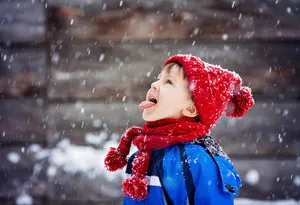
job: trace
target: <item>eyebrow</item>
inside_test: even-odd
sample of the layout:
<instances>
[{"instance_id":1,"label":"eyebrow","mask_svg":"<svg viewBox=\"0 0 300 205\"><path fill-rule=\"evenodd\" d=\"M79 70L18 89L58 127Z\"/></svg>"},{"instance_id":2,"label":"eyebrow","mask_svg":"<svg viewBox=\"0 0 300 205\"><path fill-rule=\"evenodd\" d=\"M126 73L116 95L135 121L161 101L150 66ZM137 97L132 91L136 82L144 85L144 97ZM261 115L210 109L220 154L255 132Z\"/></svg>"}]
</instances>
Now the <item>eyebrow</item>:
<instances>
[{"instance_id":1,"label":"eyebrow","mask_svg":"<svg viewBox=\"0 0 300 205\"><path fill-rule=\"evenodd\" d=\"M169 73L165 73L169 76L167 77L170 77L175 80L176 83L177 81L177 77L174 76ZM162 72L160 73L159 73L157 78L160 78L162 76Z\"/></svg>"},{"instance_id":2,"label":"eyebrow","mask_svg":"<svg viewBox=\"0 0 300 205\"><path fill-rule=\"evenodd\" d=\"M171 73L166 73L167 75L167 77L172 78L174 81L174 83L177 83L177 78L175 76L171 75L169 74ZM160 78L162 75L163 74L159 73L157 78Z\"/></svg>"}]
</instances>

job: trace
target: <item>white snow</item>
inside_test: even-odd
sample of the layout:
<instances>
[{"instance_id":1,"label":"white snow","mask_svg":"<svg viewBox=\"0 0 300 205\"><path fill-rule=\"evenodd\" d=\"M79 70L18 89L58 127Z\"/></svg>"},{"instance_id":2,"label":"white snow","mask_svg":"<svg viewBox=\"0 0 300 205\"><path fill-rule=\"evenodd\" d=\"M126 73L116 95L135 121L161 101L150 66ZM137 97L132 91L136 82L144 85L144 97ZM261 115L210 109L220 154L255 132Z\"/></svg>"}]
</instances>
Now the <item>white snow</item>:
<instances>
[{"instance_id":1,"label":"white snow","mask_svg":"<svg viewBox=\"0 0 300 205\"><path fill-rule=\"evenodd\" d=\"M11 152L7 154L7 157L8 161L9 161L14 164L15 164L19 163L20 159L20 155L18 153L14 152Z\"/></svg>"},{"instance_id":2,"label":"white snow","mask_svg":"<svg viewBox=\"0 0 300 205\"><path fill-rule=\"evenodd\" d=\"M16 204L19 205L31 205L33 204L33 200L31 196L26 193L22 193L22 194L16 197Z\"/></svg>"},{"instance_id":3,"label":"white snow","mask_svg":"<svg viewBox=\"0 0 300 205\"><path fill-rule=\"evenodd\" d=\"M105 56L106 55L102 53L101 55L100 53L99 60L101 62L104 60Z\"/></svg>"},{"instance_id":4,"label":"white snow","mask_svg":"<svg viewBox=\"0 0 300 205\"><path fill-rule=\"evenodd\" d=\"M97 128L101 127L102 123L103 122L99 119L96 119L92 121L92 126L93 128Z\"/></svg>"},{"instance_id":5,"label":"white snow","mask_svg":"<svg viewBox=\"0 0 300 205\"><path fill-rule=\"evenodd\" d=\"M239 198L235 199L235 205L300 205L300 201L290 200L277 200L271 201L256 200L245 198Z\"/></svg>"},{"instance_id":6,"label":"white snow","mask_svg":"<svg viewBox=\"0 0 300 205\"><path fill-rule=\"evenodd\" d=\"M43 165L40 163L36 163L33 168L34 174L37 174L41 172L43 168Z\"/></svg>"},{"instance_id":7,"label":"white snow","mask_svg":"<svg viewBox=\"0 0 300 205\"><path fill-rule=\"evenodd\" d=\"M235 1L233 1L232 3L232 7L233 9L235 5Z\"/></svg>"},{"instance_id":8,"label":"white snow","mask_svg":"<svg viewBox=\"0 0 300 205\"><path fill-rule=\"evenodd\" d=\"M230 49L231 48L227 45L224 45L224 49L225 51L229 51Z\"/></svg>"},{"instance_id":9,"label":"white snow","mask_svg":"<svg viewBox=\"0 0 300 205\"><path fill-rule=\"evenodd\" d=\"M83 102L81 101L76 101L75 105L74 103L74 108L77 109L81 109L83 106Z\"/></svg>"},{"instance_id":10,"label":"white snow","mask_svg":"<svg viewBox=\"0 0 300 205\"><path fill-rule=\"evenodd\" d=\"M227 40L228 38L228 34L223 34L222 37L223 40Z\"/></svg>"},{"instance_id":11,"label":"white snow","mask_svg":"<svg viewBox=\"0 0 300 205\"><path fill-rule=\"evenodd\" d=\"M189 86L189 90L192 92L195 88L195 83L193 81Z\"/></svg>"},{"instance_id":12,"label":"white snow","mask_svg":"<svg viewBox=\"0 0 300 205\"><path fill-rule=\"evenodd\" d=\"M293 182L296 186L300 187L300 176L298 175L297 175L293 178Z\"/></svg>"},{"instance_id":13,"label":"white snow","mask_svg":"<svg viewBox=\"0 0 300 205\"><path fill-rule=\"evenodd\" d=\"M60 168L67 173L74 174L79 172L86 175L90 178L93 179L100 176L110 181L122 177L123 179L125 175L124 171L108 172L104 167L104 159L108 151L110 146L117 147L117 142L112 140L103 142L105 136L101 138L104 149L96 149L92 147L74 145L70 143L69 139L65 139L58 143L56 147L51 149L42 149L34 155L37 160L41 160L46 158L50 161L50 166L47 171L47 175L52 178L56 173L56 169ZM93 140L90 134L90 142L96 143L95 137ZM113 134L112 138L114 139L117 137Z\"/></svg>"},{"instance_id":14,"label":"white snow","mask_svg":"<svg viewBox=\"0 0 300 205\"><path fill-rule=\"evenodd\" d=\"M195 28L193 32L194 35L198 35L200 30L199 28Z\"/></svg>"},{"instance_id":15,"label":"white snow","mask_svg":"<svg viewBox=\"0 0 300 205\"><path fill-rule=\"evenodd\" d=\"M55 65L57 65L60 59L60 55L57 53L53 53L51 58L51 62Z\"/></svg>"},{"instance_id":16,"label":"white snow","mask_svg":"<svg viewBox=\"0 0 300 205\"><path fill-rule=\"evenodd\" d=\"M47 176L51 178L55 176L57 172L57 168L53 166L50 166L47 170Z\"/></svg>"},{"instance_id":17,"label":"white snow","mask_svg":"<svg viewBox=\"0 0 300 205\"><path fill-rule=\"evenodd\" d=\"M85 141L90 144L98 145L102 143L106 140L108 136L107 132L103 131L98 134L90 133L86 133L85 136Z\"/></svg>"},{"instance_id":18,"label":"white snow","mask_svg":"<svg viewBox=\"0 0 300 205\"><path fill-rule=\"evenodd\" d=\"M108 4L104 3L102 9L102 10L106 10L107 5Z\"/></svg>"},{"instance_id":19,"label":"white snow","mask_svg":"<svg viewBox=\"0 0 300 205\"><path fill-rule=\"evenodd\" d=\"M248 184L253 185L257 184L259 181L259 172L258 174L257 170L249 170L246 175L245 178L245 180Z\"/></svg>"}]
</instances>

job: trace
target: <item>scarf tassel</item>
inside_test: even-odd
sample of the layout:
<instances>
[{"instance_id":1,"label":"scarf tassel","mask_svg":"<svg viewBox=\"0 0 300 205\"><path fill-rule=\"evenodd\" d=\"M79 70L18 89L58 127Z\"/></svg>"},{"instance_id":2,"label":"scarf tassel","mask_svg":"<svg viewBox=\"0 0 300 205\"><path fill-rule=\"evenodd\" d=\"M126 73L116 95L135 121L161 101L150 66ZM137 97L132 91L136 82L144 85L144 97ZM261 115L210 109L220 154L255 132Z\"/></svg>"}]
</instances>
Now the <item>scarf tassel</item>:
<instances>
[{"instance_id":1,"label":"scarf tassel","mask_svg":"<svg viewBox=\"0 0 300 205\"><path fill-rule=\"evenodd\" d=\"M118 149L111 147L104 161L105 166L107 170L112 172L118 170L118 169L122 169L127 163L126 155L125 157Z\"/></svg>"},{"instance_id":2,"label":"scarf tassel","mask_svg":"<svg viewBox=\"0 0 300 205\"><path fill-rule=\"evenodd\" d=\"M132 169L133 177L127 178L123 183L122 189L124 194L136 200L137 199L144 199L147 197L148 191L148 182L146 178L145 177L149 164L151 155L151 151L141 151L136 154L132 164L133 165Z\"/></svg>"},{"instance_id":3,"label":"scarf tassel","mask_svg":"<svg viewBox=\"0 0 300 205\"><path fill-rule=\"evenodd\" d=\"M104 160L104 164L106 169L109 171L113 172L123 168L127 163L127 155L128 155L132 140L133 136L137 135L141 132L141 128L134 126L130 128L121 136L119 147L117 148L110 147L110 149L107 155Z\"/></svg>"},{"instance_id":4,"label":"scarf tassel","mask_svg":"<svg viewBox=\"0 0 300 205\"><path fill-rule=\"evenodd\" d=\"M130 197L134 199L135 200L140 199L144 199L147 197L148 191L147 189L148 183L146 179L147 178L142 178L135 176L128 178L123 181L122 190L124 194L125 195Z\"/></svg>"}]
</instances>

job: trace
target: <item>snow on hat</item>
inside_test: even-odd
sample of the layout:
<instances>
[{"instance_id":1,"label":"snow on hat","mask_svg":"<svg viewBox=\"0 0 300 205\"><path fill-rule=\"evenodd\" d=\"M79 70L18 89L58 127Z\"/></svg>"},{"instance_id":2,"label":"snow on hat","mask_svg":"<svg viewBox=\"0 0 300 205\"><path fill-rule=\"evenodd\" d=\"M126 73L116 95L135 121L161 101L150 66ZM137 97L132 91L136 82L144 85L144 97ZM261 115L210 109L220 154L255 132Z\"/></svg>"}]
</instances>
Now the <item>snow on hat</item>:
<instances>
[{"instance_id":1,"label":"snow on hat","mask_svg":"<svg viewBox=\"0 0 300 205\"><path fill-rule=\"evenodd\" d=\"M199 58L195 56L178 54L169 58L164 64L164 66L173 62L180 64L185 71L189 84L192 95L201 123L205 125L209 128L213 127L224 111L226 112L226 116L231 117L243 117L254 104L254 100L251 93L251 89L245 86L241 86L242 82L241 78L237 73L229 71L218 66L212 65L203 61Z\"/></svg>"}]
</instances>

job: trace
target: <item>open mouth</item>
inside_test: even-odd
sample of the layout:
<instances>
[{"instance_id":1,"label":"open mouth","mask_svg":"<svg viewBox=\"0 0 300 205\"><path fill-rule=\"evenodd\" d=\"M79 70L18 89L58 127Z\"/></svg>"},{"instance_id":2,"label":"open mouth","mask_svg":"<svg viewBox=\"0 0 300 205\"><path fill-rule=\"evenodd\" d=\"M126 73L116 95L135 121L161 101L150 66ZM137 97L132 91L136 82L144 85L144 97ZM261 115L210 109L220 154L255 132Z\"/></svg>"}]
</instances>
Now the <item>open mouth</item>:
<instances>
[{"instance_id":1,"label":"open mouth","mask_svg":"<svg viewBox=\"0 0 300 205\"><path fill-rule=\"evenodd\" d=\"M157 100L153 97L150 97L149 101L154 103L157 104Z\"/></svg>"},{"instance_id":2,"label":"open mouth","mask_svg":"<svg viewBox=\"0 0 300 205\"><path fill-rule=\"evenodd\" d=\"M156 98L150 94L151 95L147 95L147 97L146 101L141 102L138 107L141 109L145 109L155 106L157 103L158 102Z\"/></svg>"}]
</instances>

